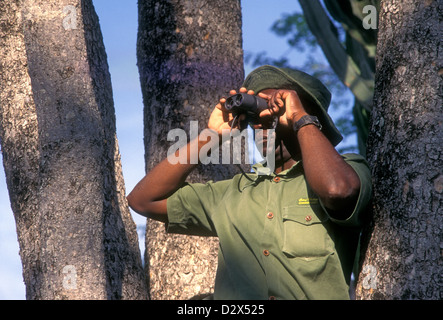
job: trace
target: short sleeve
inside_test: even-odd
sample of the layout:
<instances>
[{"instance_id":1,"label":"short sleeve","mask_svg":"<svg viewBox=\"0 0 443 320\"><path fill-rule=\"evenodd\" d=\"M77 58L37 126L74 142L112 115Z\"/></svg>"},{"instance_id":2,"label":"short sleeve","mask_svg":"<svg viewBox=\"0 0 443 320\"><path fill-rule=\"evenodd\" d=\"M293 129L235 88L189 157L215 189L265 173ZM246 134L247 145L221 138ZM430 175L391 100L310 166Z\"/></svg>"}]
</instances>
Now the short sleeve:
<instances>
[{"instance_id":1,"label":"short sleeve","mask_svg":"<svg viewBox=\"0 0 443 320\"><path fill-rule=\"evenodd\" d=\"M372 197L372 183L370 170L367 162L363 156L356 154L344 154L342 156L347 163L352 167L357 174L360 180L360 190L357 202L351 215L347 219L343 220L335 219L331 217L331 221L340 225L350 227L361 227L365 220L369 205L371 201Z\"/></svg>"},{"instance_id":2,"label":"short sleeve","mask_svg":"<svg viewBox=\"0 0 443 320\"><path fill-rule=\"evenodd\" d=\"M217 236L216 231L212 221L212 217L220 204L222 197L227 187L228 183L224 181L219 182L209 182L205 184L186 184L178 190L171 196L167 200L167 209L168 217L167 232L201 236Z\"/></svg>"}]
</instances>

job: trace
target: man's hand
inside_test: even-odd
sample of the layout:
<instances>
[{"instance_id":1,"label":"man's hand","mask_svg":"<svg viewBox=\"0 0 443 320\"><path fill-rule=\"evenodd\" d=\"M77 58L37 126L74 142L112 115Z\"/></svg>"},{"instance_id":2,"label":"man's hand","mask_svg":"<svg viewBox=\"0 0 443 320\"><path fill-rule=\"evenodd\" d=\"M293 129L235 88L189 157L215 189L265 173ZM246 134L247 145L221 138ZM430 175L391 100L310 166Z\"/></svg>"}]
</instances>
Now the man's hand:
<instances>
[{"instance_id":1,"label":"man's hand","mask_svg":"<svg viewBox=\"0 0 443 320\"><path fill-rule=\"evenodd\" d=\"M308 114L305 109L296 91L292 90L286 90L282 89L278 90L271 89L260 92L258 96L268 101L269 109L263 111L260 115L261 117L265 117L270 115L279 117L279 125L284 128L288 127L292 128L293 124L299 120L303 116Z\"/></svg>"},{"instance_id":2,"label":"man's hand","mask_svg":"<svg viewBox=\"0 0 443 320\"><path fill-rule=\"evenodd\" d=\"M237 120L233 127L232 125L234 120L233 114L226 110L225 105L227 99L224 97L220 99L219 103L214 109L212 113L208 122L208 128L217 132L220 137L224 134L229 133L231 129L231 127L237 129L244 129L244 124L241 122L245 119L245 115L240 115ZM249 90L248 92L246 88L242 88L238 91L241 93L246 93L254 95L253 91ZM231 95L237 94L237 90L232 90L228 93Z\"/></svg>"}]
</instances>

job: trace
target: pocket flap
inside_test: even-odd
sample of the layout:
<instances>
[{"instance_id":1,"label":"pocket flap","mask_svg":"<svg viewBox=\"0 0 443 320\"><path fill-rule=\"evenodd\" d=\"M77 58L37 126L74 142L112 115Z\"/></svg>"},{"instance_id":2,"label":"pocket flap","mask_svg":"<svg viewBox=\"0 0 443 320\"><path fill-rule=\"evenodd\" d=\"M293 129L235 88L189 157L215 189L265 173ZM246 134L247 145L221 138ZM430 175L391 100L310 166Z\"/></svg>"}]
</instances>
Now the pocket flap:
<instances>
[{"instance_id":1,"label":"pocket flap","mask_svg":"<svg viewBox=\"0 0 443 320\"><path fill-rule=\"evenodd\" d=\"M322 208L318 204L317 208L305 207L295 206L283 207L283 221L288 220L296 222L305 225L310 225L315 224L322 223L326 222L329 218Z\"/></svg>"}]
</instances>

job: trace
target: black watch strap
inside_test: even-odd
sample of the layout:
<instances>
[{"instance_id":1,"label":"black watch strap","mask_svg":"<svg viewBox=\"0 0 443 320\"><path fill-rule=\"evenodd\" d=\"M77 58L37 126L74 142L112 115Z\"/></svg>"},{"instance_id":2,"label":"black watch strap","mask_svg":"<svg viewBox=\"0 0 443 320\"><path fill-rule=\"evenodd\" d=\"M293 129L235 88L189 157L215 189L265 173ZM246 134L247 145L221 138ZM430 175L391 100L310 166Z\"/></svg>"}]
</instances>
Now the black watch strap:
<instances>
[{"instance_id":1,"label":"black watch strap","mask_svg":"<svg viewBox=\"0 0 443 320\"><path fill-rule=\"evenodd\" d=\"M304 126L312 124L316 126L321 130L322 128L322 126L317 117L309 115L305 115L296 122L293 127L294 131L297 132Z\"/></svg>"}]
</instances>

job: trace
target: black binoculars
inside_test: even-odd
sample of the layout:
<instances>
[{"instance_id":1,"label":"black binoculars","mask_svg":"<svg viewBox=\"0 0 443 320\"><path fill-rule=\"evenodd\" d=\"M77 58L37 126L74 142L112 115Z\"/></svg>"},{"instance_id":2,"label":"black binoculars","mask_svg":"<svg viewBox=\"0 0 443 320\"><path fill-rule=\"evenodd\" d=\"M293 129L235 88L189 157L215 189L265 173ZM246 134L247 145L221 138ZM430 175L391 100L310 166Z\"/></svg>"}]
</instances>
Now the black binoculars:
<instances>
[{"instance_id":1,"label":"black binoculars","mask_svg":"<svg viewBox=\"0 0 443 320\"><path fill-rule=\"evenodd\" d=\"M244 114L246 115L246 120L248 123L255 124L259 122L259 116L260 112L267 109L268 107L267 101L264 99L256 96L242 93L231 96L227 99L225 104L225 108L234 115L234 117Z\"/></svg>"}]
</instances>

